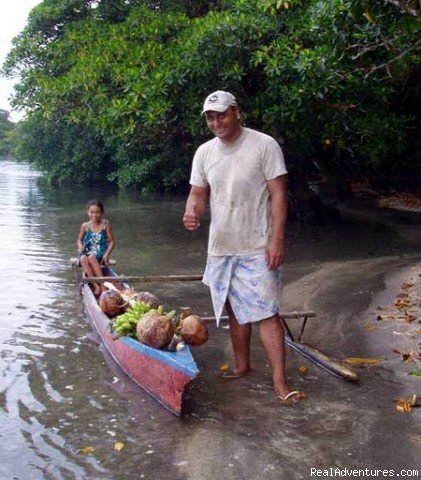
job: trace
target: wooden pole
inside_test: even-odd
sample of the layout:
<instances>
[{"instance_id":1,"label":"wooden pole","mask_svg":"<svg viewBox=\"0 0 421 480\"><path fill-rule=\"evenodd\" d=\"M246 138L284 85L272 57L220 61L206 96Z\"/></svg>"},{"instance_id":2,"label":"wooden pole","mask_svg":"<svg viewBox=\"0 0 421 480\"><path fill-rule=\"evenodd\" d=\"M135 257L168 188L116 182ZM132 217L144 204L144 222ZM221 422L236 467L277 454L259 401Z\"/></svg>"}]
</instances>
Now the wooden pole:
<instances>
[{"instance_id":1,"label":"wooden pole","mask_svg":"<svg viewBox=\"0 0 421 480\"><path fill-rule=\"evenodd\" d=\"M316 317L316 313L313 311L293 311L289 312L284 312L278 313L280 317L285 319L304 318L302 317L307 318ZM207 317L201 317L203 321L215 321L217 317L211 316ZM229 316L222 316L221 315L220 320L228 320Z\"/></svg>"},{"instance_id":2,"label":"wooden pole","mask_svg":"<svg viewBox=\"0 0 421 480\"><path fill-rule=\"evenodd\" d=\"M94 277L85 277L80 280L84 283L93 283L116 282L138 282L145 283L174 282L201 281L204 275L159 275L157 276L136 276Z\"/></svg>"}]
</instances>

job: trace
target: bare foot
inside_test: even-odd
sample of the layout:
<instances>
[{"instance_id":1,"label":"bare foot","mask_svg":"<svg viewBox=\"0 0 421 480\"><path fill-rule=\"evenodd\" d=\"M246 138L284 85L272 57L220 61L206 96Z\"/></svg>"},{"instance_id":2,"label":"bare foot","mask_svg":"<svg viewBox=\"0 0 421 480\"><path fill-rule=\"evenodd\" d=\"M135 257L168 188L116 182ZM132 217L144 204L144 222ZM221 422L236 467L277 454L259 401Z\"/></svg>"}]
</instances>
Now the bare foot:
<instances>
[{"instance_id":1,"label":"bare foot","mask_svg":"<svg viewBox=\"0 0 421 480\"><path fill-rule=\"evenodd\" d=\"M277 398L281 404L285 405L289 405L291 406L296 404L307 396L301 391L299 390L291 390L288 385L284 384L279 387L274 389Z\"/></svg>"},{"instance_id":2,"label":"bare foot","mask_svg":"<svg viewBox=\"0 0 421 480\"><path fill-rule=\"evenodd\" d=\"M279 402L283 405L288 406L293 406L300 402L302 399L306 398L306 395L302 392L298 390L295 390L284 396L280 395L276 395Z\"/></svg>"},{"instance_id":3,"label":"bare foot","mask_svg":"<svg viewBox=\"0 0 421 480\"><path fill-rule=\"evenodd\" d=\"M292 390L291 389L288 385L285 384L274 388L275 392L276 395L279 396L284 397L290 393L291 393Z\"/></svg>"}]
</instances>

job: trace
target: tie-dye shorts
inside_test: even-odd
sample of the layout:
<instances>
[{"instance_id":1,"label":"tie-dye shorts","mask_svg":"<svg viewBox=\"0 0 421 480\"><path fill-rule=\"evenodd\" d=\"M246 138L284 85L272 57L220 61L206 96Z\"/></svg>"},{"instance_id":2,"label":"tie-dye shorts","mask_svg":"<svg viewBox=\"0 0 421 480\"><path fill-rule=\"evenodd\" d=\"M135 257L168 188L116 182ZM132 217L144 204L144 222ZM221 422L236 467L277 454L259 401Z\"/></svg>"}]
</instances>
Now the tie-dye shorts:
<instances>
[{"instance_id":1,"label":"tie-dye shorts","mask_svg":"<svg viewBox=\"0 0 421 480\"><path fill-rule=\"evenodd\" d=\"M280 312L281 308L282 267L270 271L267 267L264 253L244 256L208 256L207 263L203 279L203 283L210 288L213 306L218 326L226 300L228 299L239 324L255 322L268 318Z\"/></svg>"}]
</instances>

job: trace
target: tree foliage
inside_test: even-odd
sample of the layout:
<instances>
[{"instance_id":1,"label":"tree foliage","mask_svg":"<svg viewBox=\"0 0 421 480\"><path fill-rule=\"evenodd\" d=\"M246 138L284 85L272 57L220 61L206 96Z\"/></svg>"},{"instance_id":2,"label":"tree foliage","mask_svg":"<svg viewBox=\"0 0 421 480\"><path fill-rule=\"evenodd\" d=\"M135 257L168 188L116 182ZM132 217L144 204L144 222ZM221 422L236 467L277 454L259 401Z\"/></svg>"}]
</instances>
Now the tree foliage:
<instances>
[{"instance_id":1,"label":"tree foliage","mask_svg":"<svg viewBox=\"0 0 421 480\"><path fill-rule=\"evenodd\" d=\"M403 171L411 173L419 166L419 113L420 42L417 38L419 15L414 2L354 0L245 0L200 2L196 0L129 1L45 0L32 11L26 28L16 39L3 68L7 75L20 77L15 96L15 105L29 110L23 129L20 156L36 162L52 176L62 180L78 178L82 181L106 179L122 186L138 185L146 189L174 190L187 182L193 149L208 137L200 112L202 102L207 93L216 89L229 89L239 98L246 124L263 130L279 139L287 152L289 167L297 178L305 178L314 171L348 180L360 174L388 183Z\"/></svg>"},{"instance_id":2,"label":"tree foliage","mask_svg":"<svg viewBox=\"0 0 421 480\"><path fill-rule=\"evenodd\" d=\"M8 156L12 149L14 136L16 128L15 124L9 120L9 112L5 110L0 109L0 156Z\"/></svg>"}]
</instances>

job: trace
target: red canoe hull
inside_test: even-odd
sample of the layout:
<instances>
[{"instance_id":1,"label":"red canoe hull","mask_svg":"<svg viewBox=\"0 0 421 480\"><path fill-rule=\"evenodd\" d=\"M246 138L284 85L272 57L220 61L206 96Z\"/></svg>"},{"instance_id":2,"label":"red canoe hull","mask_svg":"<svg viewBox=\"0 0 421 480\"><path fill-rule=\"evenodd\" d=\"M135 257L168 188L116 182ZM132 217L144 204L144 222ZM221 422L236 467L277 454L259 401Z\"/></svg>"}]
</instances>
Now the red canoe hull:
<instances>
[{"instance_id":1,"label":"red canoe hull","mask_svg":"<svg viewBox=\"0 0 421 480\"><path fill-rule=\"evenodd\" d=\"M129 337L124 337L114 340L108 317L101 310L89 286L85 284L82 289L86 309L105 346L116 362L131 378L135 382L175 415L180 416L182 411L183 392L187 384L200 373L199 372L187 344L181 352L168 352L151 348Z\"/></svg>"}]
</instances>

